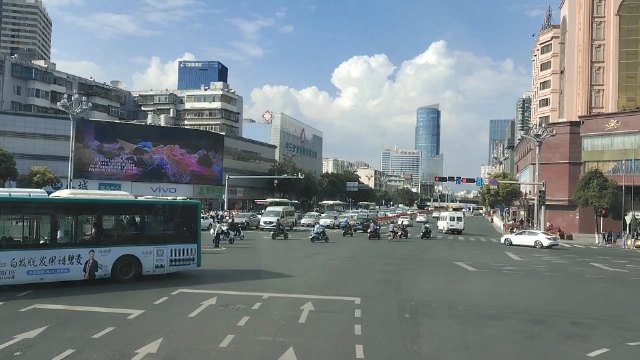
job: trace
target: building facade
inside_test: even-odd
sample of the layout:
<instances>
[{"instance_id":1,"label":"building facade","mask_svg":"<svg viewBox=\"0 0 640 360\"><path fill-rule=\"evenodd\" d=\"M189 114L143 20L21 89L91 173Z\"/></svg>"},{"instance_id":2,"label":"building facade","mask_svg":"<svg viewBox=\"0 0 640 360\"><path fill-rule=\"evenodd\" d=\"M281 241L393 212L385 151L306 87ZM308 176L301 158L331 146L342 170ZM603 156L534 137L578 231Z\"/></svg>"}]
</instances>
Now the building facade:
<instances>
[{"instance_id":1,"label":"building facade","mask_svg":"<svg viewBox=\"0 0 640 360\"><path fill-rule=\"evenodd\" d=\"M346 160L339 159L335 158L322 158L322 173L342 173L354 170L355 168L354 164Z\"/></svg>"},{"instance_id":2,"label":"building facade","mask_svg":"<svg viewBox=\"0 0 640 360\"><path fill-rule=\"evenodd\" d=\"M560 26L551 24L551 8L549 7L540 30L536 36L532 52L532 79L531 102L531 121L541 124L546 124L559 121L560 93L561 92L559 79L561 66L559 57L560 49Z\"/></svg>"},{"instance_id":3,"label":"building facade","mask_svg":"<svg viewBox=\"0 0 640 360\"><path fill-rule=\"evenodd\" d=\"M237 136L242 136L242 123L243 99L226 83L220 82L209 83L209 87L202 87L196 90L165 90L137 91L132 93L139 110L138 120L144 120L149 118L149 114L156 115L164 125L172 125L189 128L217 132Z\"/></svg>"},{"instance_id":4,"label":"building facade","mask_svg":"<svg viewBox=\"0 0 640 360\"><path fill-rule=\"evenodd\" d=\"M417 189L419 185L420 165L420 151L412 149L402 149L395 146L384 146L381 157L381 171L387 175L393 175L401 177L404 181L406 186L415 188Z\"/></svg>"},{"instance_id":5,"label":"building facade","mask_svg":"<svg viewBox=\"0 0 640 360\"><path fill-rule=\"evenodd\" d=\"M49 61L51 52L52 21L46 10L42 0L2 0L0 3L0 55L17 55L24 59L31 60L40 60Z\"/></svg>"},{"instance_id":6,"label":"building facade","mask_svg":"<svg viewBox=\"0 0 640 360\"><path fill-rule=\"evenodd\" d=\"M383 189L384 185L384 175L381 171L368 167L363 168L358 168L355 170L357 175L358 175L360 180L363 184L368 185L372 189Z\"/></svg>"},{"instance_id":7,"label":"building facade","mask_svg":"<svg viewBox=\"0 0 640 360\"><path fill-rule=\"evenodd\" d=\"M531 126L531 92L525 92L522 97L518 98L516 101L516 109L515 122L517 127L516 132L516 143L522 138L522 134Z\"/></svg>"},{"instance_id":8,"label":"building facade","mask_svg":"<svg viewBox=\"0 0 640 360\"><path fill-rule=\"evenodd\" d=\"M317 176L321 176L322 167L323 133L307 124L281 112L277 112L272 115L271 126L270 143L277 146L275 156L278 162L286 158L290 159L299 167L304 170L312 173Z\"/></svg>"},{"instance_id":9,"label":"building facade","mask_svg":"<svg viewBox=\"0 0 640 360\"><path fill-rule=\"evenodd\" d=\"M209 86L210 83L217 82L228 83L228 68L220 62L216 61L178 61L178 90L196 90L201 89L202 86Z\"/></svg>"},{"instance_id":10,"label":"building facade","mask_svg":"<svg viewBox=\"0 0 640 360\"><path fill-rule=\"evenodd\" d=\"M67 115L56 106L59 101L77 91L79 95L86 97L88 102L93 103L90 111L84 113L84 117L111 120L126 120L135 118L133 99L131 93L119 87L76 76L71 74L56 70L55 64L42 61L33 62L11 57L5 55L0 61L0 107L2 111L31 113L36 114ZM117 85L119 81L112 82Z\"/></svg>"},{"instance_id":11,"label":"building facade","mask_svg":"<svg viewBox=\"0 0 640 360\"><path fill-rule=\"evenodd\" d=\"M442 175L443 167L442 155L440 151L441 125L441 112L438 104L417 108L415 135L415 149L421 152L420 169L420 182L433 185L434 176Z\"/></svg>"},{"instance_id":12,"label":"building facade","mask_svg":"<svg viewBox=\"0 0 640 360\"><path fill-rule=\"evenodd\" d=\"M487 163L489 165L493 164L495 158L502 159L504 155L504 148L506 147L507 139L506 135L508 126L513 122L513 120L507 119L494 119L489 121L489 145Z\"/></svg>"}]
</instances>

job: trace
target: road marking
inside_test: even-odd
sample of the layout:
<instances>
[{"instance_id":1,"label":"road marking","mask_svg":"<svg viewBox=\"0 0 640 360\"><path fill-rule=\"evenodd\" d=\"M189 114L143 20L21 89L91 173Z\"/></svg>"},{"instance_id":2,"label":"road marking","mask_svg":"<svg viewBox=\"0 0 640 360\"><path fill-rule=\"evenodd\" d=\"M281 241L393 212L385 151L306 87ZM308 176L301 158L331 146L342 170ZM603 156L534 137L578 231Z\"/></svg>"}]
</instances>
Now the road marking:
<instances>
[{"instance_id":1,"label":"road marking","mask_svg":"<svg viewBox=\"0 0 640 360\"><path fill-rule=\"evenodd\" d=\"M130 314L126 319L132 319L136 317L145 312L145 310L126 309L120 308L93 307L85 306L70 306L66 305L46 304L36 304L20 310L18 310L22 312L34 309L64 310L92 312L109 313Z\"/></svg>"},{"instance_id":2,"label":"road marking","mask_svg":"<svg viewBox=\"0 0 640 360\"><path fill-rule=\"evenodd\" d=\"M217 300L217 297L213 297L213 298L203 301L199 307L190 314L189 313L188 317L194 317L204 310L206 308L211 305L212 305L216 304Z\"/></svg>"},{"instance_id":3,"label":"road marking","mask_svg":"<svg viewBox=\"0 0 640 360\"><path fill-rule=\"evenodd\" d=\"M602 275L586 275L586 277L597 278L602 278L606 276Z\"/></svg>"},{"instance_id":4,"label":"road marking","mask_svg":"<svg viewBox=\"0 0 640 360\"><path fill-rule=\"evenodd\" d=\"M507 255L514 260L516 260L521 261L522 259L516 255L511 252L505 251L506 256Z\"/></svg>"},{"instance_id":5,"label":"road marking","mask_svg":"<svg viewBox=\"0 0 640 360\"><path fill-rule=\"evenodd\" d=\"M468 265L463 262L455 262L453 263L461 267L470 271L480 271L477 269L473 268L473 267Z\"/></svg>"},{"instance_id":6,"label":"road marking","mask_svg":"<svg viewBox=\"0 0 640 360\"><path fill-rule=\"evenodd\" d=\"M19 342L25 339L30 339L34 338L47 328L49 326L46 326L26 332L13 336L13 339L2 344L0 344L0 350Z\"/></svg>"},{"instance_id":7,"label":"road marking","mask_svg":"<svg viewBox=\"0 0 640 360\"><path fill-rule=\"evenodd\" d=\"M33 292L33 290L28 290L26 291L25 291L21 293L16 295L16 297L22 297L27 295Z\"/></svg>"},{"instance_id":8,"label":"road marking","mask_svg":"<svg viewBox=\"0 0 640 360\"><path fill-rule=\"evenodd\" d=\"M597 350L596 350L585 355L589 357L594 357L607 352L611 350L606 348L602 348Z\"/></svg>"},{"instance_id":9,"label":"road marking","mask_svg":"<svg viewBox=\"0 0 640 360\"><path fill-rule=\"evenodd\" d=\"M624 260L614 260L611 262L620 263L625 263L629 261Z\"/></svg>"},{"instance_id":10,"label":"road marking","mask_svg":"<svg viewBox=\"0 0 640 360\"><path fill-rule=\"evenodd\" d=\"M361 316L361 309L355 309L354 313L354 317L356 318L360 318Z\"/></svg>"},{"instance_id":11,"label":"road marking","mask_svg":"<svg viewBox=\"0 0 640 360\"><path fill-rule=\"evenodd\" d=\"M354 327L354 334L357 335L362 335L362 328L360 324L355 324Z\"/></svg>"},{"instance_id":12,"label":"road marking","mask_svg":"<svg viewBox=\"0 0 640 360\"><path fill-rule=\"evenodd\" d=\"M485 242L488 240L485 238L480 238L480 241Z\"/></svg>"},{"instance_id":13,"label":"road marking","mask_svg":"<svg viewBox=\"0 0 640 360\"><path fill-rule=\"evenodd\" d=\"M583 248L585 247L583 245L573 244L574 247Z\"/></svg>"},{"instance_id":14,"label":"road marking","mask_svg":"<svg viewBox=\"0 0 640 360\"><path fill-rule=\"evenodd\" d=\"M294 351L292 347L290 347L282 356L277 359L280 360L297 360L297 358Z\"/></svg>"},{"instance_id":15,"label":"road marking","mask_svg":"<svg viewBox=\"0 0 640 360\"><path fill-rule=\"evenodd\" d=\"M53 358L51 359L54 360L61 360L65 358L76 351L75 349L69 349L67 350Z\"/></svg>"},{"instance_id":16,"label":"road marking","mask_svg":"<svg viewBox=\"0 0 640 360\"><path fill-rule=\"evenodd\" d=\"M624 272L628 272L628 270L624 269L617 269L611 268L607 266L601 264L595 263L589 263L594 266L605 270L614 271Z\"/></svg>"},{"instance_id":17,"label":"road marking","mask_svg":"<svg viewBox=\"0 0 640 360\"><path fill-rule=\"evenodd\" d=\"M356 298L355 303L356 305L360 305L361 304L361 300L360 298Z\"/></svg>"},{"instance_id":18,"label":"road marking","mask_svg":"<svg viewBox=\"0 0 640 360\"><path fill-rule=\"evenodd\" d=\"M163 297L159 299L152 304L158 305L159 304L160 304L168 299L168 297Z\"/></svg>"},{"instance_id":19,"label":"road marking","mask_svg":"<svg viewBox=\"0 0 640 360\"><path fill-rule=\"evenodd\" d=\"M589 246L589 248L594 249L598 249L598 247L596 246Z\"/></svg>"},{"instance_id":20,"label":"road marking","mask_svg":"<svg viewBox=\"0 0 640 360\"><path fill-rule=\"evenodd\" d=\"M512 271L504 270L501 272L505 273L509 273L520 274L523 272Z\"/></svg>"},{"instance_id":21,"label":"road marking","mask_svg":"<svg viewBox=\"0 0 640 360\"><path fill-rule=\"evenodd\" d=\"M561 243L559 243L561 247L562 246L566 247L570 247L572 246L567 244Z\"/></svg>"},{"instance_id":22,"label":"road marking","mask_svg":"<svg viewBox=\"0 0 640 360\"><path fill-rule=\"evenodd\" d=\"M116 328L114 327L107 327L107 328L100 332L92 336L92 338L97 339L110 332Z\"/></svg>"},{"instance_id":23,"label":"road marking","mask_svg":"<svg viewBox=\"0 0 640 360\"><path fill-rule=\"evenodd\" d=\"M459 236L458 239L459 240L464 240L464 237L463 236ZM470 238L469 239L469 240L473 240L472 241L476 239Z\"/></svg>"},{"instance_id":24,"label":"road marking","mask_svg":"<svg viewBox=\"0 0 640 360\"><path fill-rule=\"evenodd\" d=\"M235 336L236 335L227 335L223 341L219 344L219 347L227 347L231 342Z\"/></svg>"},{"instance_id":25,"label":"road marking","mask_svg":"<svg viewBox=\"0 0 640 360\"><path fill-rule=\"evenodd\" d=\"M634 346L640 345L640 342L629 342L631 343L627 343L627 345Z\"/></svg>"},{"instance_id":26,"label":"road marking","mask_svg":"<svg viewBox=\"0 0 640 360\"><path fill-rule=\"evenodd\" d=\"M237 324L237 326L242 326L240 327L244 326L249 319L251 317L247 316L244 316Z\"/></svg>"},{"instance_id":27,"label":"road marking","mask_svg":"<svg viewBox=\"0 0 640 360\"><path fill-rule=\"evenodd\" d=\"M301 309L302 311L301 315L299 319L299 323L305 323L308 316L309 312L315 310L315 309L310 300L298 309Z\"/></svg>"},{"instance_id":28,"label":"road marking","mask_svg":"<svg viewBox=\"0 0 640 360\"><path fill-rule=\"evenodd\" d=\"M265 299L269 297L278 297L301 298L307 299L330 300L355 301L360 301L360 297L334 296L313 295L299 294L273 293L254 292L232 291L206 290L196 289L178 289L171 294L175 295L179 293L198 293L213 294L236 295L261 296Z\"/></svg>"},{"instance_id":29,"label":"road marking","mask_svg":"<svg viewBox=\"0 0 640 360\"><path fill-rule=\"evenodd\" d=\"M133 360L140 360L144 358L147 354L156 354L163 340L163 338L161 338L157 340L142 347L135 351L136 355L131 359Z\"/></svg>"},{"instance_id":30,"label":"road marking","mask_svg":"<svg viewBox=\"0 0 640 360\"><path fill-rule=\"evenodd\" d=\"M363 345L357 344L355 345L356 357L358 359L364 359L364 356Z\"/></svg>"},{"instance_id":31,"label":"road marking","mask_svg":"<svg viewBox=\"0 0 640 360\"><path fill-rule=\"evenodd\" d=\"M258 307L260 307L262 303L260 302L258 302L254 304L251 308L252 310L256 310L260 308Z\"/></svg>"},{"instance_id":32,"label":"road marking","mask_svg":"<svg viewBox=\"0 0 640 360\"><path fill-rule=\"evenodd\" d=\"M0 302L0 305L4 304L4 302Z\"/></svg>"}]
</instances>

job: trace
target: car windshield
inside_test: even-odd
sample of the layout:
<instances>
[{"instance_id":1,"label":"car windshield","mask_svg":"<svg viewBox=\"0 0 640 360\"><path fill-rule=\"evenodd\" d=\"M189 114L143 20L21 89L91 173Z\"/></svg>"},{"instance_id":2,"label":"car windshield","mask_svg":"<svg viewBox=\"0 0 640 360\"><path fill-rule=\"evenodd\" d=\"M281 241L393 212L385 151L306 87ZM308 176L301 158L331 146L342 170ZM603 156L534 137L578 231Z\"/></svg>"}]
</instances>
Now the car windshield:
<instances>
[{"instance_id":1,"label":"car windshield","mask_svg":"<svg viewBox=\"0 0 640 360\"><path fill-rule=\"evenodd\" d=\"M321 216L321 219L334 219L335 215L330 215L324 214L326 215Z\"/></svg>"},{"instance_id":2,"label":"car windshield","mask_svg":"<svg viewBox=\"0 0 640 360\"><path fill-rule=\"evenodd\" d=\"M266 211L263 213L263 217L280 217L281 212L273 210L268 210L270 211Z\"/></svg>"},{"instance_id":3,"label":"car windshield","mask_svg":"<svg viewBox=\"0 0 640 360\"><path fill-rule=\"evenodd\" d=\"M249 218L253 215L250 213L240 213L235 216L237 218Z\"/></svg>"},{"instance_id":4,"label":"car windshield","mask_svg":"<svg viewBox=\"0 0 640 360\"><path fill-rule=\"evenodd\" d=\"M318 216L314 214L306 214L304 217L304 218L309 219L314 219Z\"/></svg>"}]
</instances>

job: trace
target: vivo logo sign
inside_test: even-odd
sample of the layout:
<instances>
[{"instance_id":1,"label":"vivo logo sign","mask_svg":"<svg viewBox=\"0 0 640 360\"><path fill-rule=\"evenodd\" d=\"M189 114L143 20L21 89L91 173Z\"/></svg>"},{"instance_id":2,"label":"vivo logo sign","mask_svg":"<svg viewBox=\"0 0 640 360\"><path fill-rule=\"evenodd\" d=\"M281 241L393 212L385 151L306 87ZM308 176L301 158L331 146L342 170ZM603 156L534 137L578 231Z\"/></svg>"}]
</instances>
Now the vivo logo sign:
<instances>
[{"instance_id":1,"label":"vivo logo sign","mask_svg":"<svg viewBox=\"0 0 640 360\"><path fill-rule=\"evenodd\" d=\"M153 186L150 187L153 193L158 194L173 194L177 193L177 189L173 187Z\"/></svg>"}]
</instances>

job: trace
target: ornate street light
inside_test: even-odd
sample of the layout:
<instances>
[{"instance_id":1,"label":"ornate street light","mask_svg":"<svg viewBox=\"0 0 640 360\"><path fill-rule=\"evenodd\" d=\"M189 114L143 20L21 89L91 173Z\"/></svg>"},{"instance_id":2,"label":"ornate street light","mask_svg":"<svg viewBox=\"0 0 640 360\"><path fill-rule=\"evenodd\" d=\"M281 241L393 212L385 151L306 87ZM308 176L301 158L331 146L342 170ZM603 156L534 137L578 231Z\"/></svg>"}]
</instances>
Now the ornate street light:
<instances>
[{"instance_id":1,"label":"ornate street light","mask_svg":"<svg viewBox=\"0 0 640 360\"><path fill-rule=\"evenodd\" d=\"M87 102L87 98L78 94L75 89L71 97L71 101L67 101L67 96L57 103L57 107L69 115L70 123L70 142L69 153L68 176L68 189L72 189L72 179L74 155L75 127L77 116L91 109L92 105L90 102Z\"/></svg>"},{"instance_id":2,"label":"ornate street light","mask_svg":"<svg viewBox=\"0 0 640 360\"><path fill-rule=\"evenodd\" d=\"M544 230L544 211L542 211L541 218L540 220L538 216L538 209L539 205L538 200L538 193L539 173L540 161L539 157L540 153L540 147L544 141L556 135L555 130L547 128L544 124L535 123L533 126L526 129L522 136L535 142L535 161L534 190L535 203L534 212L534 226L540 230Z\"/></svg>"}]
</instances>

